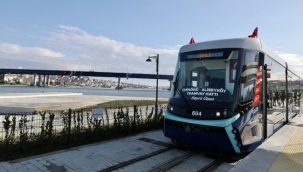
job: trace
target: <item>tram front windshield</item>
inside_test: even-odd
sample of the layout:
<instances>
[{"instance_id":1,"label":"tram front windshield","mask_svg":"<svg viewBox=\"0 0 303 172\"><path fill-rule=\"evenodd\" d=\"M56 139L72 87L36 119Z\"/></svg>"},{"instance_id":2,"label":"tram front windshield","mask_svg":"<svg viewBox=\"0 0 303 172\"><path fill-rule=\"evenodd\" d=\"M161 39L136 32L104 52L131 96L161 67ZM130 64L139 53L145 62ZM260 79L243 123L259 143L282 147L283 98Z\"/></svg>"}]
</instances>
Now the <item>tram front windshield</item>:
<instances>
[{"instance_id":1,"label":"tram front windshield","mask_svg":"<svg viewBox=\"0 0 303 172\"><path fill-rule=\"evenodd\" d=\"M187 101L202 102L204 103L209 102L231 102L236 89L233 89L238 81L236 80L238 59L241 53L241 49L217 49L215 50L204 50L188 52L179 54L179 60L177 66L175 77L174 88L172 94L172 98L180 98L180 96Z\"/></svg>"}]
</instances>

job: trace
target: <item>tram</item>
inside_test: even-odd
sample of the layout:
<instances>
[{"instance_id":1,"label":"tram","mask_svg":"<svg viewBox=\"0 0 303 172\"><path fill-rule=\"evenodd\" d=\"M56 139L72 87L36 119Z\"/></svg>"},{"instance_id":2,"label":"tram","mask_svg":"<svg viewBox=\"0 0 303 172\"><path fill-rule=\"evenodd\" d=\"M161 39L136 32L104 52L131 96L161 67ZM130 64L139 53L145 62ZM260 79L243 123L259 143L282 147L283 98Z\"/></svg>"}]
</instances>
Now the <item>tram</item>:
<instances>
[{"instance_id":1,"label":"tram","mask_svg":"<svg viewBox=\"0 0 303 172\"><path fill-rule=\"evenodd\" d=\"M285 124L288 120L298 113L299 108L292 100L290 93L300 91L300 81L301 79L294 69L290 66L275 53L266 46L261 40L257 38L257 27L251 36L245 38L241 38L218 40L196 43L192 39L190 44L182 46L179 51L169 102L162 121L162 128L165 136L176 142L239 153L252 151L257 147L265 140L264 135L263 114L266 114L266 133L269 137ZM266 83L263 83L262 72L267 65ZM265 87L266 91L262 91ZM265 96L267 100L263 100Z\"/></svg>"}]
</instances>

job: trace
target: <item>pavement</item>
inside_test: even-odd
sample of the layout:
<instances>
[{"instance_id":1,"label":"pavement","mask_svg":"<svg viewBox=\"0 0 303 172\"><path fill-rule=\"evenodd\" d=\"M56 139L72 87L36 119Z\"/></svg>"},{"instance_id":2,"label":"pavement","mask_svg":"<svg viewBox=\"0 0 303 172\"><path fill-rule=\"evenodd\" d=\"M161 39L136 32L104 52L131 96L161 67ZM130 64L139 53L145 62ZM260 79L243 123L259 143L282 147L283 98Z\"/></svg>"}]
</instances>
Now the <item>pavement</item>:
<instances>
[{"instance_id":1,"label":"pavement","mask_svg":"<svg viewBox=\"0 0 303 172\"><path fill-rule=\"evenodd\" d=\"M229 171L231 172L256 172L254 171L263 172L302 172L303 170L303 117L301 113L290 120L288 124L284 126L273 135L264 142L255 150L246 157L238 164Z\"/></svg>"},{"instance_id":2,"label":"pavement","mask_svg":"<svg viewBox=\"0 0 303 172\"><path fill-rule=\"evenodd\" d=\"M36 156L5 162L0 162L0 172L70 172L68 171L77 172L93 172L102 170L114 165L160 150L165 148L172 142L164 136L161 130L143 133L129 137L122 138L79 147L73 148L69 150L64 150ZM159 155L161 156L142 163L136 163L122 169L122 171L144 171L166 160L169 160L170 157L166 155Z\"/></svg>"}]
</instances>

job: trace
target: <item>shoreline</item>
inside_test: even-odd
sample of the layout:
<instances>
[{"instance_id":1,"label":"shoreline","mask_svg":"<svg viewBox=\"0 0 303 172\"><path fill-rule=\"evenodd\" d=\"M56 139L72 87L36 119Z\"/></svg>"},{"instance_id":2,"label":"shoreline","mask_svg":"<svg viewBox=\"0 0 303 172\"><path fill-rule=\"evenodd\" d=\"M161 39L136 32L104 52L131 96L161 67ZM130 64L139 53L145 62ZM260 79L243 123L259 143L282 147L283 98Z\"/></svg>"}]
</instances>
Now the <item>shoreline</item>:
<instances>
[{"instance_id":1,"label":"shoreline","mask_svg":"<svg viewBox=\"0 0 303 172\"><path fill-rule=\"evenodd\" d=\"M2 87L9 87L7 86L14 87L20 87L23 86L21 87L25 86L23 87L27 86L31 86L29 85L20 85L22 84L18 85L15 85L3 84L4 85L0 84L0 87L4 86Z\"/></svg>"},{"instance_id":2,"label":"shoreline","mask_svg":"<svg viewBox=\"0 0 303 172\"><path fill-rule=\"evenodd\" d=\"M22 96L20 96L20 93L6 93L6 96L0 94L0 113L6 113L26 111L37 110L61 110L74 109L83 107L92 106L102 103L117 100L155 100L155 97L139 97L113 96L91 95L84 95L81 93L68 93L62 92L52 95L52 93L47 93L22 93ZM160 98L157 100L168 100L168 98Z\"/></svg>"},{"instance_id":3,"label":"shoreline","mask_svg":"<svg viewBox=\"0 0 303 172\"><path fill-rule=\"evenodd\" d=\"M4 87L25 87L42 88L58 88L62 87L67 88L94 88L111 89L121 90L123 89L136 90L156 90L156 88L142 88L126 87L122 87L122 89L117 89L115 88L117 87L109 87L93 86L68 86L54 85L50 85L46 87L42 86L40 86L25 85L19 84L14 85L4 84L6 85L0 84L0 88L1 86ZM169 86L161 86L160 85L159 90L168 91L169 91Z\"/></svg>"},{"instance_id":4,"label":"shoreline","mask_svg":"<svg viewBox=\"0 0 303 172\"><path fill-rule=\"evenodd\" d=\"M61 92L43 92L39 93L6 93L0 94L0 99L11 98L22 98L39 97L50 97L63 96L67 96L84 95L81 93L77 93Z\"/></svg>"}]
</instances>

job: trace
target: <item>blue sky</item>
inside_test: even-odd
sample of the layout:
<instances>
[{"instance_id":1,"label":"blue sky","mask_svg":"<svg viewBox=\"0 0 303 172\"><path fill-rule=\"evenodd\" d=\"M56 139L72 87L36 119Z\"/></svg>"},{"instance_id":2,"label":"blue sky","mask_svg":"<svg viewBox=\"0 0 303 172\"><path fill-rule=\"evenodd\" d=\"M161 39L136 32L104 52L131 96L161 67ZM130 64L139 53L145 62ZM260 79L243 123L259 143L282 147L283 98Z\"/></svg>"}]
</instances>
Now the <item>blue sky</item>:
<instances>
[{"instance_id":1,"label":"blue sky","mask_svg":"<svg viewBox=\"0 0 303 172\"><path fill-rule=\"evenodd\" d=\"M138 73L155 73L155 65L145 62L148 55L160 54L160 61L159 74L173 74L179 47L188 43L192 36L198 42L219 39L245 37L253 32L255 27L259 28L258 37L301 73L303 73L303 19L303 1L284 1L280 0L258 1L238 1L234 0L224 1L181 0L176 1L168 0L158 0L146 1L138 0L126 1L120 0L96 1L81 1L77 0L63 1L56 0L48 1L0 1L0 57L1 61L0 68L15 68L20 67L24 68L70 70L85 70ZM155 81L145 80L143 82L153 85ZM161 81L159 85L168 85L168 81Z\"/></svg>"}]
</instances>

